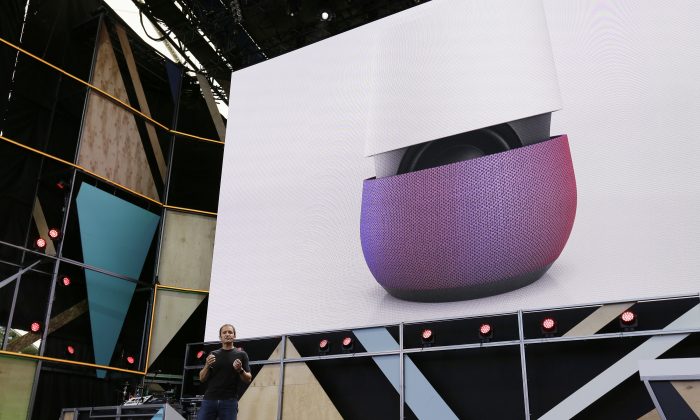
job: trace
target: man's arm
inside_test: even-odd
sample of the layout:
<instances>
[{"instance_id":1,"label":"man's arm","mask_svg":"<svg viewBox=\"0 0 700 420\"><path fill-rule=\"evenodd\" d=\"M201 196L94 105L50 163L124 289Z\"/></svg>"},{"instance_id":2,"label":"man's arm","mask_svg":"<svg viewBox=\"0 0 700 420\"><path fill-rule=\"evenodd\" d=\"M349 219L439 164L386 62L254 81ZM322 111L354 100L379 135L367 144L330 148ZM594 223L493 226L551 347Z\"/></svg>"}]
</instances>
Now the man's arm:
<instances>
[{"instance_id":1,"label":"man's arm","mask_svg":"<svg viewBox=\"0 0 700 420\"><path fill-rule=\"evenodd\" d=\"M199 378L200 382L204 383L208 379L209 373L209 367L205 365L200 371L199 374Z\"/></svg>"},{"instance_id":2,"label":"man's arm","mask_svg":"<svg viewBox=\"0 0 700 420\"><path fill-rule=\"evenodd\" d=\"M233 364L234 369L239 376L242 381L249 384L252 380L252 375L250 371L247 354L243 352L243 361L236 359Z\"/></svg>"},{"instance_id":3,"label":"man's arm","mask_svg":"<svg viewBox=\"0 0 700 420\"><path fill-rule=\"evenodd\" d=\"M211 367L215 361L215 357L213 353L210 353L207 357L205 361L205 366L200 370L199 375L199 379L202 383L206 382L209 376L210 371Z\"/></svg>"},{"instance_id":4,"label":"man's arm","mask_svg":"<svg viewBox=\"0 0 700 420\"><path fill-rule=\"evenodd\" d=\"M248 372L241 368L242 369L238 372L239 376L243 382L248 383L250 383L252 380L252 374L249 372Z\"/></svg>"}]
</instances>

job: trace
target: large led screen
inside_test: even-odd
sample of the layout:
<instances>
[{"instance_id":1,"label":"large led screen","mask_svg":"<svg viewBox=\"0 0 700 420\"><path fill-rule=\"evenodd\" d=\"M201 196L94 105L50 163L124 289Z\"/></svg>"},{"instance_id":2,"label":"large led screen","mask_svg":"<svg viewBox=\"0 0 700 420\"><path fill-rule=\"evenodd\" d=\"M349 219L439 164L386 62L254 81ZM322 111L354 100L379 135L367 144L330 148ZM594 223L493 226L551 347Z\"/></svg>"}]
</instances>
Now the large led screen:
<instances>
[{"instance_id":1,"label":"large led screen","mask_svg":"<svg viewBox=\"0 0 700 420\"><path fill-rule=\"evenodd\" d=\"M436 0L233 73L205 339L216 340L221 323L235 323L240 338L327 330L587 303L697 293L700 288L700 77L700 3L683 1L536 1ZM520 147L473 158L453 159L431 151L426 142L454 142L463 153L462 134L476 130L500 139L513 133L538 140ZM542 136L542 127L551 112L549 136ZM420 166L431 155L438 164Z\"/></svg>"}]
</instances>

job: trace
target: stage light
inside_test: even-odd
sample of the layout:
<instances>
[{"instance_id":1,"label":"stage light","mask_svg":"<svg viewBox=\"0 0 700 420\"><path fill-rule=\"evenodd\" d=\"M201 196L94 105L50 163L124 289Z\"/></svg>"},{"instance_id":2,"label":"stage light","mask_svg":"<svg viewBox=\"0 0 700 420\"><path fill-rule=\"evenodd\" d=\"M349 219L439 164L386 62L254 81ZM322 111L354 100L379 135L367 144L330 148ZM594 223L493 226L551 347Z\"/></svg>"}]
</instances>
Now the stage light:
<instances>
[{"instance_id":1,"label":"stage light","mask_svg":"<svg viewBox=\"0 0 700 420\"><path fill-rule=\"evenodd\" d=\"M491 325L487 323L484 323L480 325L479 330L479 336L481 340L486 341L492 338L493 336L493 329Z\"/></svg>"},{"instance_id":2,"label":"stage light","mask_svg":"<svg viewBox=\"0 0 700 420\"><path fill-rule=\"evenodd\" d=\"M424 347L428 347L432 345L434 343L434 339L435 337L432 330L430 329L423 329L421 333L421 341Z\"/></svg>"},{"instance_id":3,"label":"stage light","mask_svg":"<svg viewBox=\"0 0 700 420\"><path fill-rule=\"evenodd\" d=\"M627 310L620 315L619 320L620 327L626 330L631 330L637 327L638 323L638 318L635 312L631 311L632 310Z\"/></svg>"},{"instance_id":4,"label":"stage light","mask_svg":"<svg viewBox=\"0 0 700 420\"><path fill-rule=\"evenodd\" d=\"M351 337L345 337L342 341L342 347L343 351L347 352L353 350L354 344L353 346L353 341Z\"/></svg>"},{"instance_id":5,"label":"stage light","mask_svg":"<svg viewBox=\"0 0 700 420\"><path fill-rule=\"evenodd\" d=\"M541 325L540 324L542 334L546 336L550 336L556 333L557 332L557 328L556 321L551 317L547 317L542 320Z\"/></svg>"},{"instance_id":6,"label":"stage light","mask_svg":"<svg viewBox=\"0 0 700 420\"><path fill-rule=\"evenodd\" d=\"M55 185L57 189L64 191L68 190L70 186L69 182L68 182L64 180L58 180Z\"/></svg>"},{"instance_id":7,"label":"stage light","mask_svg":"<svg viewBox=\"0 0 700 420\"><path fill-rule=\"evenodd\" d=\"M35 333L39 332L41 328L41 324L37 322L33 322L30 326L30 330Z\"/></svg>"},{"instance_id":8,"label":"stage light","mask_svg":"<svg viewBox=\"0 0 700 420\"><path fill-rule=\"evenodd\" d=\"M330 344L329 340L324 338L325 339L320 340L319 345L319 354L323 355L328 353L330 349Z\"/></svg>"},{"instance_id":9,"label":"stage light","mask_svg":"<svg viewBox=\"0 0 700 420\"><path fill-rule=\"evenodd\" d=\"M67 287L71 285L71 281L70 277L66 275L62 275L61 277L60 275L60 281L63 286Z\"/></svg>"},{"instance_id":10,"label":"stage light","mask_svg":"<svg viewBox=\"0 0 700 420\"><path fill-rule=\"evenodd\" d=\"M40 237L35 239L34 244L35 249L40 251L44 251L47 245L47 244L46 240Z\"/></svg>"},{"instance_id":11,"label":"stage light","mask_svg":"<svg viewBox=\"0 0 700 420\"><path fill-rule=\"evenodd\" d=\"M327 10L323 10L320 14L320 20L324 22L327 22L332 20L334 16L334 15L331 11Z\"/></svg>"},{"instance_id":12,"label":"stage light","mask_svg":"<svg viewBox=\"0 0 700 420\"><path fill-rule=\"evenodd\" d=\"M75 353L75 349L72 345L68 345L66 348L66 353L69 355L74 355Z\"/></svg>"},{"instance_id":13,"label":"stage light","mask_svg":"<svg viewBox=\"0 0 700 420\"><path fill-rule=\"evenodd\" d=\"M196 357L197 359L201 359L204 355L205 354L204 350L201 350L196 353Z\"/></svg>"},{"instance_id":14,"label":"stage light","mask_svg":"<svg viewBox=\"0 0 700 420\"><path fill-rule=\"evenodd\" d=\"M53 240L57 240L60 239L61 234L59 229L55 228L52 228L48 230L48 234L49 238Z\"/></svg>"},{"instance_id":15,"label":"stage light","mask_svg":"<svg viewBox=\"0 0 700 420\"><path fill-rule=\"evenodd\" d=\"M288 0L287 5L287 14L291 17L293 17L299 13L301 4L300 5L300 0Z\"/></svg>"},{"instance_id":16,"label":"stage light","mask_svg":"<svg viewBox=\"0 0 700 420\"><path fill-rule=\"evenodd\" d=\"M126 360L129 365L133 365L135 362L135 358L132 356L128 356L127 355Z\"/></svg>"}]
</instances>

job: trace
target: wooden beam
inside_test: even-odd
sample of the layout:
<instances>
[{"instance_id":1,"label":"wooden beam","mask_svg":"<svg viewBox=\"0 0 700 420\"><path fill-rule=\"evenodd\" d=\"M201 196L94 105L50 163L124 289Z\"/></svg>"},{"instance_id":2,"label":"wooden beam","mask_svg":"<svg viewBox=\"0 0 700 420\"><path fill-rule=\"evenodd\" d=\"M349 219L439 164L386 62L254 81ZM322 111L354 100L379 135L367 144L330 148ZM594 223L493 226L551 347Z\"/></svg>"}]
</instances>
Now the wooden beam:
<instances>
[{"instance_id":1,"label":"wooden beam","mask_svg":"<svg viewBox=\"0 0 700 420\"><path fill-rule=\"evenodd\" d=\"M83 300L54 317L50 319L48 329L48 334L50 334L66 325L88 311L88 305L87 300ZM19 352L41 338L41 333L36 333L30 332L8 343L7 347L7 351Z\"/></svg>"},{"instance_id":2,"label":"wooden beam","mask_svg":"<svg viewBox=\"0 0 700 420\"><path fill-rule=\"evenodd\" d=\"M225 125L216 105L211 87L206 78L197 72L196 76L198 80L200 87L202 93L215 126L220 140L224 142L225 136Z\"/></svg>"},{"instance_id":3,"label":"wooden beam","mask_svg":"<svg viewBox=\"0 0 700 420\"><path fill-rule=\"evenodd\" d=\"M52 240L48 236L48 231L49 229L38 195L35 200L32 214L40 237L46 241L46 254L54 256L56 255L56 251Z\"/></svg>"},{"instance_id":4,"label":"wooden beam","mask_svg":"<svg viewBox=\"0 0 700 420\"><path fill-rule=\"evenodd\" d=\"M133 54L125 30L121 25L116 24L115 27L134 88L137 98L140 110L149 117L152 117L150 111L142 84L141 84ZM156 160L159 171L162 179L165 180L167 167L166 166L165 160L155 129L152 124L146 122L146 127L148 135Z\"/></svg>"}]
</instances>

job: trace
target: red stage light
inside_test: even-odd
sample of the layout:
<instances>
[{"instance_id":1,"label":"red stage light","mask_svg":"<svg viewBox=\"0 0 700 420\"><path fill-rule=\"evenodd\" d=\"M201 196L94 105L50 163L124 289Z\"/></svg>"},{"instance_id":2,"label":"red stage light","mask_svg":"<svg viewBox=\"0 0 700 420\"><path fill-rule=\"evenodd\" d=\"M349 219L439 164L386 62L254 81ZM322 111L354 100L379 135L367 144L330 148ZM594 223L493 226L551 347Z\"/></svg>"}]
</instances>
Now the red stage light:
<instances>
[{"instance_id":1,"label":"red stage light","mask_svg":"<svg viewBox=\"0 0 700 420\"><path fill-rule=\"evenodd\" d=\"M37 322L33 322L30 327L31 331L35 333L40 331L41 327L41 325Z\"/></svg>"},{"instance_id":2,"label":"red stage light","mask_svg":"<svg viewBox=\"0 0 700 420\"><path fill-rule=\"evenodd\" d=\"M552 333L556 331L556 322L553 318L549 317L547 317L542 320L541 327L543 333Z\"/></svg>"},{"instance_id":3,"label":"red stage light","mask_svg":"<svg viewBox=\"0 0 700 420\"><path fill-rule=\"evenodd\" d=\"M637 327L638 323L638 318L635 312L630 310L626 310L620 315L619 320L620 327L627 331L632 330Z\"/></svg>"},{"instance_id":4,"label":"red stage light","mask_svg":"<svg viewBox=\"0 0 700 420\"><path fill-rule=\"evenodd\" d=\"M324 338L320 340L319 345L319 355L323 355L327 354L330 350L330 343L328 339Z\"/></svg>"},{"instance_id":5,"label":"red stage light","mask_svg":"<svg viewBox=\"0 0 700 420\"><path fill-rule=\"evenodd\" d=\"M622 313L620 318L623 323L626 324L632 324L636 319L636 315L634 312L630 311L626 311Z\"/></svg>"},{"instance_id":6,"label":"red stage light","mask_svg":"<svg viewBox=\"0 0 700 420\"><path fill-rule=\"evenodd\" d=\"M64 286L70 286L71 282L71 280L69 276L64 275L63 277L62 275L61 281Z\"/></svg>"},{"instance_id":7,"label":"red stage light","mask_svg":"<svg viewBox=\"0 0 700 420\"><path fill-rule=\"evenodd\" d=\"M60 236L60 232L59 230L55 228L51 228L48 232L48 236L53 240L55 240L59 238Z\"/></svg>"},{"instance_id":8,"label":"red stage light","mask_svg":"<svg viewBox=\"0 0 700 420\"><path fill-rule=\"evenodd\" d=\"M423 329L421 332L420 336L422 344L425 347L431 347L434 342L435 336L432 330L430 329Z\"/></svg>"},{"instance_id":9,"label":"red stage light","mask_svg":"<svg viewBox=\"0 0 700 420\"><path fill-rule=\"evenodd\" d=\"M75 353L75 349L72 345L68 345L66 348L66 352L70 355L73 355Z\"/></svg>"},{"instance_id":10,"label":"red stage light","mask_svg":"<svg viewBox=\"0 0 700 420\"><path fill-rule=\"evenodd\" d=\"M352 337L347 337L343 338L342 343L342 349L344 352L348 352L353 350L353 341Z\"/></svg>"},{"instance_id":11,"label":"red stage light","mask_svg":"<svg viewBox=\"0 0 700 420\"><path fill-rule=\"evenodd\" d=\"M319 349L322 351L324 351L328 349L329 347L329 342L328 340L324 338L319 343Z\"/></svg>"},{"instance_id":12,"label":"red stage light","mask_svg":"<svg viewBox=\"0 0 700 420\"><path fill-rule=\"evenodd\" d=\"M40 237L35 240L35 247L40 250L41 250L45 249L47 244L46 240Z\"/></svg>"},{"instance_id":13,"label":"red stage light","mask_svg":"<svg viewBox=\"0 0 700 420\"><path fill-rule=\"evenodd\" d=\"M197 359L201 359L204 355L204 350L201 350L196 353L196 357Z\"/></svg>"},{"instance_id":14,"label":"red stage light","mask_svg":"<svg viewBox=\"0 0 700 420\"><path fill-rule=\"evenodd\" d=\"M133 365L135 362L135 358L132 356L127 356L126 360L128 364Z\"/></svg>"}]
</instances>

